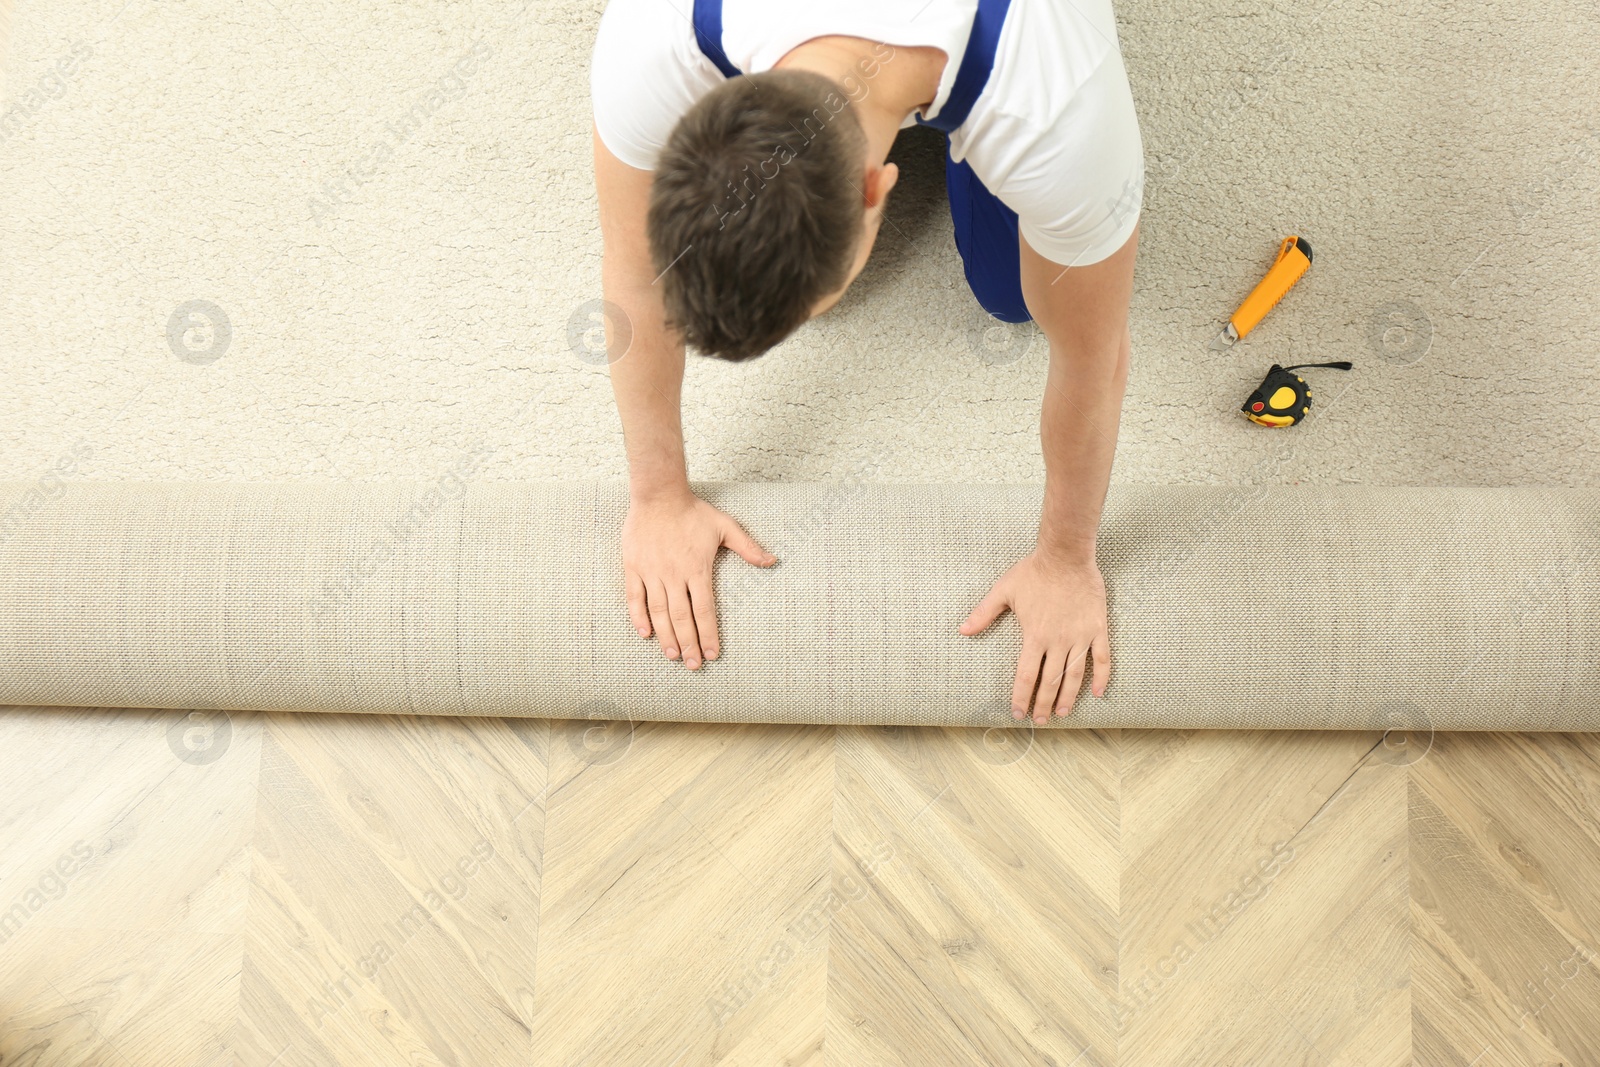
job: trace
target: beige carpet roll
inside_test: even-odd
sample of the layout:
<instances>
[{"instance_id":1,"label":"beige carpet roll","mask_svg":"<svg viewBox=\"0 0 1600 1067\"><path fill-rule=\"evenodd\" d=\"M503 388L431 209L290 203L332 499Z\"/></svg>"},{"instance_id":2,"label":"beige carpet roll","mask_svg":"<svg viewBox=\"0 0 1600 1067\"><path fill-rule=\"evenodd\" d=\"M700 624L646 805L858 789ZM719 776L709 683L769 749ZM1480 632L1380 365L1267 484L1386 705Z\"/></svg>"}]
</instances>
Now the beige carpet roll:
<instances>
[{"instance_id":1,"label":"beige carpet roll","mask_svg":"<svg viewBox=\"0 0 1600 1067\"><path fill-rule=\"evenodd\" d=\"M698 484L707 500L738 518L781 562L761 571L724 550L716 565L722 657L691 673L634 632L626 614L618 546L627 490L617 481L466 484L450 477L432 483L286 484L51 482L0 488L0 704L820 723L1006 725L1021 628L1009 613L979 638L961 637L956 627L1008 565L1031 550L1043 492L1039 485ZM1112 487L1099 550L1110 593L1112 684L1103 701L1085 693L1068 727L1592 730L1600 723L1600 490L1548 488Z\"/></svg>"}]
</instances>

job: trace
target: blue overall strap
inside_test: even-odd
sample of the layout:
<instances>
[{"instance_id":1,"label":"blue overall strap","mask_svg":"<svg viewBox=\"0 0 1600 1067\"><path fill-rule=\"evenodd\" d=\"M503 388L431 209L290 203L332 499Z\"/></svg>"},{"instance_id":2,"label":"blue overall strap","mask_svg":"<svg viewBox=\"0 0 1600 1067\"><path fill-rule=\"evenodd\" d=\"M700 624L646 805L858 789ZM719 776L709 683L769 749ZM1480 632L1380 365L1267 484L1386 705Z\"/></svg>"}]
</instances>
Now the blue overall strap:
<instances>
[{"instance_id":1,"label":"blue overall strap","mask_svg":"<svg viewBox=\"0 0 1600 1067\"><path fill-rule=\"evenodd\" d=\"M964 122L989 79L1000 34L1009 5L1009 0L978 0L972 28L951 91L937 117L926 121L919 117L916 122L951 133ZM703 54L729 79L742 73L730 63L722 46L722 0L693 0L693 28L697 42Z\"/></svg>"},{"instance_id":2,"label":"blue overall strap","mask_svg":"<svg viewBox=\"0 0 1600 1067\"><path fill-rule=\"evenodd\" d=\"M964 122L989 79L999 38L1010 0L979 0L967 44L950 93L937 116L930 120L917 119L918 124L931 126L950 134Z\"/></svg>"},{"instance_id":3,"label":"blue overall strap","mask_svg":"<svg viewBox=\"0 0 1600 1067\"><path fill-rule=\"evenodd\" d=\"M741 72L730 63L722 46L722 0L694 0L692 21L696 39L703 54L728 78L740 76Z\"/></svg>"}]
</instances>

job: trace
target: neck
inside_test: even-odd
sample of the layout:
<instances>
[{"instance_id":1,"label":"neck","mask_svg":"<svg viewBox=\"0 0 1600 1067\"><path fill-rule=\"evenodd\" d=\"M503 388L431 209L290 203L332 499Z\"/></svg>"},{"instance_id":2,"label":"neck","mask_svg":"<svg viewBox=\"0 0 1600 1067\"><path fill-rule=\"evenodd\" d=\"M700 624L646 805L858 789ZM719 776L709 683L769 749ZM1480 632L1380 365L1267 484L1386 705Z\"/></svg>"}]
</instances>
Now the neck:
<instances>
[{"instance_id":1,"label":"neck","mask_svg":"<svg viewBox=\"0 0 1600 1067\"><path fill-rule=\"evenodd\" d=\"M882 165L907 114L933 101L948 58L942 50L930 47L890 46L861 38L845 36L825 36L806 41L780 58L773 68L806 70L823 75L842 85L867 139L867 160Z\"/></svg>"}]
</instances>

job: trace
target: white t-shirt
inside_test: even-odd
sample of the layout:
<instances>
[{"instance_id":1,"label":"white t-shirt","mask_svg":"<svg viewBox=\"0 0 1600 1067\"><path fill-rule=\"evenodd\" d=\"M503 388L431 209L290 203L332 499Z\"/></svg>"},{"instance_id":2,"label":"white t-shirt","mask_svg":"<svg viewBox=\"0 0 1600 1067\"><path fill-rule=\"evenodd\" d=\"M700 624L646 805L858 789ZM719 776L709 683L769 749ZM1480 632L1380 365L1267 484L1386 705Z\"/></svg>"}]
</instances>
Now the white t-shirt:
<instances>
[{"instance_id":1,"label":"white t-shirt","mask_svg":"<svg viewBox=\"0 0 1600 1067\"><path fill-rule=\"evenodd\" d=\"M1110 0L1011 0L997 45L993 71L965 121L950 137L951 153L957 163L965 159L984 186L1018 214L1021 233L1038 253L1059 264L1082 265L1101 261L1124 245L1138 221L1144 181L1142 140L1121 54ZM602 17L591 61L591 91L595 122L603 143L622 163L650 171L677 121L702 94L727 80L696 44L692 21L693 0L611 0ZM903 46L936 46L948 55L937 94L923 116L935 119L948 97L961 63L977 0L724 0L722 45L731 64L745 74L768 70L793 47L821 35L847 35Z\"/></svg>"}]
</instances>

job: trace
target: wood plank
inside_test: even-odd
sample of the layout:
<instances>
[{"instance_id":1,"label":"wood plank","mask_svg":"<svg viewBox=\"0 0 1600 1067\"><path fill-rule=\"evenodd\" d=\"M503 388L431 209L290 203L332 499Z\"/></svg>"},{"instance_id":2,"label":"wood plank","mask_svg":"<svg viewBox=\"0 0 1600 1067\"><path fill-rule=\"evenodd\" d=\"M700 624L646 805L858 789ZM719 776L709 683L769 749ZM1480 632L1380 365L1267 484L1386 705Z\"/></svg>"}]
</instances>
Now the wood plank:
<instances>
[{"instance_id":1,"label":"wood plank","mask_svg":"<svg viewBox=\"0 0 1600 1067\"><path fill-rule=\"evenodd\" d=\"M826 929L817 927L816 908L828 889L834 735L831 727L725 726L702 724L593 724L577 721L552 724L546 861L533 1037L537 1064L679 1067L719 1064L815 1064L820 1057L827 957Z\"/></svg>"},{"instance_id":2,"label":"wood plank","mask_svg":"<svg viewBox=\"0 0 1600 1067\"><path fill-rule=\"evenodd\" d=\"M1600 764L1600 739L1591 735L1440 735L1428 759L1414 766L1411 791L1412 897L1418 940L1416 971L1419 1064L1469 1063L1477 1059L1498 1064L1600 1063L1600 1029L1595 1020L1600 998Z\"/></svg>"},{"instance_id":3,"label":"wood plank","mask_svg":"<svg viewBox=\"0 0 1600 1067\"><path fill-rule=\"evenodd\" d=\"M37 1065L132 1062L203 1062L227 1047L236 1012L261 726L259 716L172 712L127 712L14 709L0 717L0 779L8 782L0 806L0 1046L0 1062Z\"/></svg>"},{"instance_id":4,"label":"wood plank","mask_svg":"<svg viewBox=\"0 0 1600 1067\"><path fill-rule=\"evenodd\" d=\"M1376 733L1164 733L1124 732L1121 1022L1120 1064L1301 1062L1404 1065L1409 1057L1408 926L1405 851L1405 768L1381 757Z\"/></svg>"},{"instance_id":5,"label":"wood plank","mask_svg":"<svg viewBox=\"0 0 1600 1067\"><path fill-rule=\"evenodd\" d=\"M272 717L263 741L243 1004L252 1011L292 1011L293 1019L245 1014L241 1022L254 1058L289 1047L312 1062L507 1062L528 1057L545 775L541 733L494 720L289 715Z\"/></svg>"},{"instance_id":6,"label":"wood plank","mask_svg":"<svg viewBox=\"0 0 1600 1067\"><path fill-rule=\"evenodd\" d=\"M810 1065L1216 1063L1476 1067L1597 1063L1600 923L1600 736L1446 735L1400 749L1371 734L914 730L346 717L9 708L0 719L0 1059L34 1065L140 1062L316 1067L378 1062ZM489 862L455 866L480 841L493 844Z\"/></svg>"},{"instance_id":7,"label":"wood plank","mask_svg":"<svg viewBox=\"0 0 1600 1067\"><path fill-rule=\"evenodd\" d=\"M843 902L834 912L830 937L827 1063L837 1065L967 1063L1110 1065L1116 1061L1112 1008L1116 974L1118 738L1114 733L1023 728L993 730L840 728L833 884Z\"/></svg>"}]
</instances>

